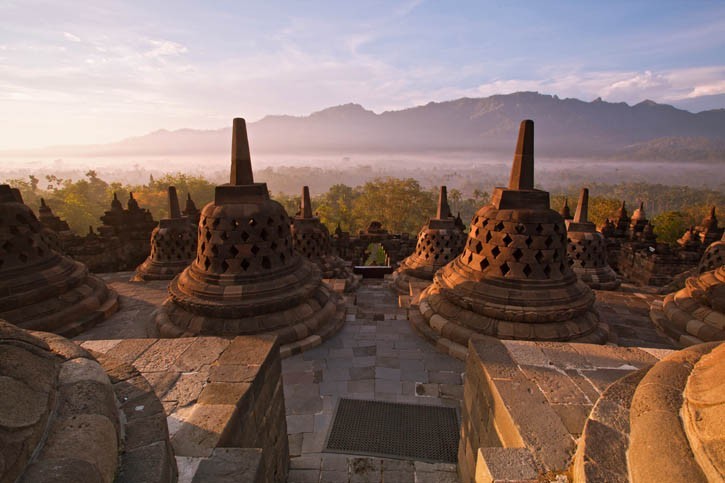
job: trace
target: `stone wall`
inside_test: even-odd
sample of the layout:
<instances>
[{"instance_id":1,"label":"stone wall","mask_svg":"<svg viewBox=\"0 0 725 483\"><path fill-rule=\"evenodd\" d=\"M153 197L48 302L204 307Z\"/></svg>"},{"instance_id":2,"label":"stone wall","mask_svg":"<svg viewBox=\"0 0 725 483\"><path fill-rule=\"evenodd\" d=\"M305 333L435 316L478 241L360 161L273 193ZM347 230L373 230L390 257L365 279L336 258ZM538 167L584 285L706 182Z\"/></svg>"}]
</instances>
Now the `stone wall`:
<instances>
[{"instance_id":1,"label":"stone wall","mask_svg":"<svg viewBox=\"0 0 725 483\"><path fill-rule=\"evenodd\" d=\"M139 339L83 341L83 347L100 353L99 360L115 360L131 364L151 386L166 414L170 439L176 459L180 480L198 482L226 481L231 473L240 481L267 482L286 482L289 456L279 351L276 338L268 336L245 336L232 339L209 337L171 339Z\"/></svg>"},{"instance_id":2,"label":"stone wall","mask_svg":"<svg viewBox=\"0 0 725 483\"><path fill-rule=\"evenodd\" d=\"M670 352L665 350L607 346L577 343L556 343L500 340L488 337L475 337L469 342L461 418L462 422L459 446L459 473L462 483L505 481L531 482L552 480L568 473L575 453L577 439L581 437L587 418L598 399L612 383L639 369L649 367Z\"/></svg>"},{"instance_id":3,"label":"stone wall","mask_svg":"<svg viewBox=\"0 0 725 483\"><path fill-rule=\"evenodd\" d=\"M663 286L671 282L674 276L697 266L700 256L698 252L690 252L682 250L669 249L662 245L657 246L654 253L650 251L648 247L630 243L622 246L616 263L618 270L627 281L642 286Z\"/></svg>"}]
</instances>

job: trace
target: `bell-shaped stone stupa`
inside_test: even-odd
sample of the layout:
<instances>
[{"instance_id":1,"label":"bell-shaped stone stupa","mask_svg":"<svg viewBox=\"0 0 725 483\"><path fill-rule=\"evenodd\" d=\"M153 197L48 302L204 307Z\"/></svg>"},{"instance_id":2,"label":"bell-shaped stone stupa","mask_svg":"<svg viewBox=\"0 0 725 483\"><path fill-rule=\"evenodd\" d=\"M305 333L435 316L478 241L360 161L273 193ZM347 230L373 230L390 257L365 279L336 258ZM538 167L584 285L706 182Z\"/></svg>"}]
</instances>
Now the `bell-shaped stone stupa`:
<instances>
[{"instance_id":1,"label":"bell-shaped stone stupa","mask_svg":"<svg viewBox=\"0 0 725 483\"><path fill-rule=\"evenodd\" d=\"M704 253L698 269L700 274L687 279L684 288L665 297L663 301L653 303L650 312L650 318L659 329L681 346L687 346L704 342L725 340L725 234L723 239L711 244Z\"/></svg>"},{"instance_id":2,"label":"bell-shaped stone stupa","mask_svg":"<svg viewBox=\"0 0 725 483\"><path fill-rule=\"evenodd\" d=\"M432 218L423 226L418 235L415 252L403 260L393 275L393 283L396 290L403 295L411 294L411 283L418 286L430 284L436 271L444 266L460 254L466 241L466 236L456 223L456 218L452 216L447 199L447 186L441 186L436 217Z\"/></svg>"},{"instance_id":3,"label":"bell-shaped stone stupa","mask_svg":"<svg viewBox=\"0 0 725 483\"><path fill-rule=\"evenodd\" d=\"M236 118L233 125L231 183L215 188L215 199L203 208L199 224L197 255L192 263L169 284L170 296L156 313L155 320L161 334L168 337L190 336L200 334L226 336L263 333L278 335L283 357L317 345L340 328L344 320L344 307L340 296L330 291L322 282L319 268L294 251L290 230L289 217L280 203L270 199L266 183L254 183L245 120Z\"/></svg>"},{"instance_id":4,"label":"bell-shaped stone stupa","mask_svg":"<svg viewBox=\"0 0 725 483\"><path fill-rule=\"evenodd\" d=\"M190 223L187 217L181 215L177 193L175 187L171 186L168 188L169 208L169 218L160 220L158 225L151 234L151 249L150 254L147 258L136 270L133 281L154 280L170 280L190 265L196 256L197 240L196 228Z\"/></svg>"},{"instance_id":5,"label":"bell-shaped stone stupa","mask_svg":"<svg viewBox=\"0 0 725 483\"><path fill-rule=\"evenodd\" d=\"M620 286L621 281L617 274L609 265L607 261L606 242L601 233L597 232L595 225L588 221L588 203L589 193L588 188L582 188L579 200L573 220L566 220L568 243L568 256L573 263L572 268L579 278L591 288L602 290L615 290Z\"/></svg>"},{"instance_id":6,"label":"bell-shaped stone stupa","mask_svg":"<svg viewBox=\"0 0 725 483\"><path fill-rule=\"evenodd\" d=\"M591 289L578 279L570 267L567 255L567 236L564 221L560 214L550 208L548 192L534 189L533 120L522 121L508 188L495 188L491 204L480 209L473 218L468 239L461 255L436 273L433 284L421 294L419 308L421 316L411 315L412 325L441 349L458 358L466 358L468 339L478 333L500 338L547 341L569 341L602 343L607 340L606 326L602 325L594 308L595 296Z\"/></svg>"},{"instance_id":7,"label":"bell-shaped stone stupa","mask_svg":"<svg viewBox=\"0 0 725 483\"><path fill-rule=\"evenodd\" d=\"M359 277L353 274L352 269L339 257L332 253L331 237L327 228L312 212L309 188L304 185L302 193L300 211L293 219L290 227L294 249L316 264L320 268L323 279L336 279L345 281L344 291L349 292L355 290L359 284Z\"/></svg>"},{"instance_id":8,"label":"bell-shaped stone stupa","mask_svg":"<svg viewBox=\"0 0 725 483\"><path fill-rule=\"evenodd\" d=\"M117 294L108 289L103 281L90 274L86 266L60 254L49 246L44 234L44 228L30 208L23 203L19 193L7 185L0 185L0 317L25 329L53 332L66 336L73 336L94 325L115 311L118 307Z\"/></svg>"}]
</instances>

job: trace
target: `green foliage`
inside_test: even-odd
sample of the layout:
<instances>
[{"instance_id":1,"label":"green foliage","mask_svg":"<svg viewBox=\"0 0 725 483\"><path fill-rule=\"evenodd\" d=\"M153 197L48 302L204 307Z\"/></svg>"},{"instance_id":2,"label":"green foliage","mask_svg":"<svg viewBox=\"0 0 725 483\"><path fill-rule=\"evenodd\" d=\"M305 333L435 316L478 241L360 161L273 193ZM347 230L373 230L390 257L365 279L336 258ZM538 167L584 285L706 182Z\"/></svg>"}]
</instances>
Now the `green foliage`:
<instances>
[{"instance_id":1,"label":"green foliage","mask_svg":"<svg viewBox=\"0 0 725 483\"><path fill-rule=\"evenodd\" d=\"M113 193L125 204L131 190L141 207L149 209L156 220L168 216L167 186L176 186L183 209L188 192L200 209L213 199L215 184L203 177L177 173L156 177L150 176L146 184L134 185L106 182L94 171L90 169L81 180L64 179L54 175L46 175L42 180L32 175L25 179L12 179L4 182L20 189L26 204L37 211L42 196L56 214L67 221L73 230L85 234L89 225L98 226L104 211L109 209ZM339 222L342 229L354 235L366 228L371 221L378 220L390 232L416 234L425 221L435 214L439 186L431 186L429 190L412 178L376 178L356 187L340 183L346 179L337 173L338 184L334 184L325 192L313 192L313 210L332 232ZM613 218L624 198L631 213L639 200L644 200L647 213L655 225L655 231L663 242L674 242L690 226L699 225L713 205L718 206L718 212L725 220L725 195L722 191L641 183L625 183L616 185L590 184L589 219L600 227L606 218ZM490 201L490 192L472 181L459 189L453 188L448 191L449 204L454 215L460 212L463 222L467 225L478 209ZM274 195L291 216L299 210L300 196L283 193L299 192L302 182L292 190ZM571 212L575 213L579 187L572 187L563 194L551 195L551 207L558 211L563 203L564 195L568 196ZM299 174L325 176L326 183L335 177L325 171L303 171ZM353 173L360 178L371 177L370 169L362 167ZM449 179L444 176L428 181L432 183L449 183ZM278 176L275 171L270 169L260 171L269 177Z\"/></svg>"},{"instance_id":2,"label":"green foliage","mask_svg":"<svg viewBox=\"0 0 725 483\"><path fill-rule=\"evenodd\" d=\"M435 200L432 193L422 190L417 180L413 179L382 178L365 183L353 204L353 217L358 227L367 226L371 220L380 221L385 229L394 233L417 233L423 224L435 211Z\"/></svg>"},{"instance_id":3,"label":"green foliage","mask_svg":"<svg viewBox=\"0 0 725 483\"><path fill-rule=\"evenodd\" d=\"M354 232L359 229L353 216L353 205L359 194L352 188L343 184L335 184L325 193L317 198L316 209L322 222L333 232L339 222L343 231Z\"/></svg>"},{"instance_id":4,"label":"green foliage","mask_svg":"<svg viewBox=\"0 0 725 483\"><path fill-rule=\"evenodd\" d=\"M691 226L688 222L688 217L679 211L667 211L654 217L651 221L654 225L654 231L657 236L659 241L670 243L674 243L677 239L681 237L686 230Z\"/></svg>"},{"instance_id":5,"label":"green foliage","mask_svg":"<svg viewBox=\"0 0 725 483\"><path fill-rule=\"evenodd\" d=\"M294 216L300 211L301 199L300 195L295 196L282 193L279 193L272 197L276 201L280 203L284 207L286 211L289 216ZM312 212L314 213L314 207Z\"/></svg>"}]
</instances>

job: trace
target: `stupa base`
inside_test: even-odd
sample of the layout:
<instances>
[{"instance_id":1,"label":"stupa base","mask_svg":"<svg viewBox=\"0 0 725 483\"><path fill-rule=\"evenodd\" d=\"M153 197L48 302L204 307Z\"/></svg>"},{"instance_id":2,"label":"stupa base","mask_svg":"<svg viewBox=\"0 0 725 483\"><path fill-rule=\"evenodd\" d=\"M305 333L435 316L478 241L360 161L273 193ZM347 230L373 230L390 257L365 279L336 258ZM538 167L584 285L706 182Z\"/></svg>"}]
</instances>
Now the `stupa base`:
<instances>
[{"instance_id":1,"label":"stupa base","mask_svg":"<svg viewBox=\"0 0 725 483\"><path fill-rule=\"evenodd\" d=\"M430 278L424 278L409 274L411 273L395 271L392 276L392 281L391 288L396 291L399 295L414 296L419 293L428 286L433 283L432 274Z\"/></svg>"},{"instance_id":2,"label":"stupa base","mask_svg":"<svg viewBox=\"0 0 725 483\"><path fill-rule=\"evenodd\" d=\"M412 307L409 314L410 323L416 331L434 345L438 350L461 360L465 360L468 352L468 340L483 335L501 339L558 342L573 342L603 344L609 339L609 329L607 325L600 322L597 313L592 309L570 319L559 322L531 323L505 321L484 316L451 304L438 294L429 294L416 307Z\"/></svg>"},{"instance_id":3,"label":"stupa base","mask_svg":"<svg viewBox=\"0 0 725 483\"><path fill-rule=\"evenodd\" d=\"M130 281L137 282L159 280L171 280L177 275L182 272L185 268L191 264L192 260L176 262L177 263L160 263L152 261L149 257L142 264L138 266L134 275Z\"/></svg>"},{"instance_id":4,"label":"stupa base","mask_svg":"<svg viewBox=\"0 0 725 483\"><path fill-rule=\"evenodd\" d=\"M650 318L657 328L677 345L684 347L707 342L725 340L725 313L719 310L725 309L725 266L720 269L704 273L696 277L692 277L687 280L685 288L665 297L664 301L653 303L650 310Z\"/></svg>"},{"instance_id":5,"label":"stupa base","mask_svg":"<svg viewBox=\"0 0 725 483\"><path fill-rule=\"evenodd\" d=\"M316 265L320 268L323 279L336 279L345 280L345 287L344 292L349 293L355 291L359 286L362 277L354 274L352 270L343 259L333 255L326 255L328 256L319 257L313 260Z\"/></svg>"},{"instance_id":6,"label":"stupa base","mask_svg":"<svg viewBox=\"0 0 725 483\"><path fill-rule=\"evenodd\" d=\"M0 312L0 318L12 323L23 329L57 333L67 338L75 336L92 327L118 310L118 296L116 292L108 288L102 280L92 275L88 274L81 283L61 293L54 294L42 300L36 301L15 309ZM18 296L32 301L39 299L32 291Z\"/></svg>"},{"instance_id":7,"label":"stupa base","mask_svg":"<svg viewBox=\"0 0 725 483\"><path fill-rule=\"evenodd\" d=\"M611 267L607 266L606 267L596 268L581 268L573 267L573 271L576 273L580 280L586 284L591 288L597 290L616 290L621 284L621 279Z\"/></svg>"},{"instance_id":8,"label":"stupa base","mask_svg":"<svg viewBox=\"0 0 725 483\"><path fill-rule=\"evenodd\" d=\"M298 305L280 311L245 317L217 317L195 314L174 303L170 297L153 315L154 321L161 337L172 338L204 335L230 337L245 335L264 334L277 335L280 346L280 353L283 358L303 352L317 346L334 335L343 326L345 319L345 305L342 297L321 284L314 294Z\"/></svg>"}]
</instances>

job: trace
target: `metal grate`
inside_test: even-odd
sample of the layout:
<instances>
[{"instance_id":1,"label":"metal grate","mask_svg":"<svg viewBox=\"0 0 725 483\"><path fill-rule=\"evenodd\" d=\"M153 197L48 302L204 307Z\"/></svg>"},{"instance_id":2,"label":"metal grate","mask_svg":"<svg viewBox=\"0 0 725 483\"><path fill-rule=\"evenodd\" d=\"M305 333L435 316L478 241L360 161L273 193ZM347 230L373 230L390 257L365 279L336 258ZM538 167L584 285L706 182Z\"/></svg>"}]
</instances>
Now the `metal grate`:
<instances>
[{"instance_id":1,"label":"metal grate","mask_svg":"<svg viewBox=\"0 0 725 483\"><path fill-rule=\"evenodd\" d=\"M359 400L340 398L327 441L325 451L338 453L357 454L434 462L445 462L456 463L458 450L459 428L457 414L454 408L375 401Z\"/></svg>"}]
</instances>

